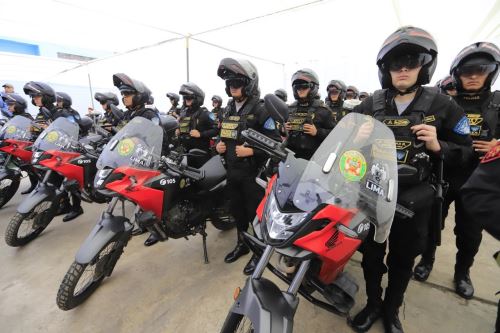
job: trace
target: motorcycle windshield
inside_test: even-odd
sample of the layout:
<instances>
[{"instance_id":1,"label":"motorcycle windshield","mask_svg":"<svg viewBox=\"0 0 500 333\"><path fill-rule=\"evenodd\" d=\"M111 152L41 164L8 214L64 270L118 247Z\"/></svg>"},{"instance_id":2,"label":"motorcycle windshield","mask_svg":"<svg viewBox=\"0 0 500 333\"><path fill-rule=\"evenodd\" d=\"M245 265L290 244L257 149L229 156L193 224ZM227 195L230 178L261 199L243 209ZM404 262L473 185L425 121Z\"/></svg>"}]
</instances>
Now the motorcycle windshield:
<instances>
[{"instance_id":1,"label":"motorcycle windshield","mask_svg":"<svg viewBox=\"0 0 500 333\"><path fill-rule=\"evenodd\" d=\"M363 214L375 227L375 242L384 242L388 237L394 216L397 199L398 178L395 141L393 133L387 126L369 116L354 113L350 113L342 119L322 143L306 166L296 186L293 196L293 205L304 212L309 212L322 204L331 204Z\"/></svg>"},{"instance_id":2,"label":"motorcycle windshield","mask_svg":"<svg viewBox=\"0 0 500 333\"><path fill-rule=\"evenodd\" d=\"M15 116L10 120L1 128L0 133L0 140L10 139L23 140L29 140L31 137L31 125L32 121L26 117L20 116Z\"/></svg>"},{"instance_id":3,"label":"motorcycle windshield","mask_svg":"<svg viewBox=\"0 0 500 333\"><path fill-rule=\"evenodd\" d=\"M163 131L161 127L153 123L152 121L142 117L137 117L132 120L117 133L113 137L105 147L97 162L97 166L100 170L105 167L114 168L122 166L132 166L152 169L157 167L160 160L163 135Z\"/></svg>"},{"instance_id":4,"label":"motorcycle windshield","mask_svg":"<svg viewBox=\"0 0 500 333\"><path fill-rule=\"evenodd\" d=\"M60 117L54 121L39 135L34 144L34 148L38 151L56 150L61 151L72 151L78 144L79 126L66 118Z\"/></svg>"}]
</instances>

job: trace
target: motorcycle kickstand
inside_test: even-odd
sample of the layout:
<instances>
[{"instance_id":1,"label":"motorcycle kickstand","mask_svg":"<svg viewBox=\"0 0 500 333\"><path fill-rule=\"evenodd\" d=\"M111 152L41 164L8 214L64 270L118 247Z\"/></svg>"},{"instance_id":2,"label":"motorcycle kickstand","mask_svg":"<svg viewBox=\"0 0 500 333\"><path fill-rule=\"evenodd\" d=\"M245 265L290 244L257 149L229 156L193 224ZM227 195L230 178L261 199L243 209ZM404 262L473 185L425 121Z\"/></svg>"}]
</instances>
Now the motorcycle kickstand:
<instances>
[{"instance_id":1,"label":"motorcycle kickstand","mask_svg":"<svg viewBox=\"0 0 500 333\"><path fill-rule=\"evenodd\" d=\"M207 232L206 234L205 230L202 230L201 234L203 238L203 243L204 259L204 263L207 264L209 263L208 255L207 250L207 242L206 244Z\"/></svg>"}]
</instances>

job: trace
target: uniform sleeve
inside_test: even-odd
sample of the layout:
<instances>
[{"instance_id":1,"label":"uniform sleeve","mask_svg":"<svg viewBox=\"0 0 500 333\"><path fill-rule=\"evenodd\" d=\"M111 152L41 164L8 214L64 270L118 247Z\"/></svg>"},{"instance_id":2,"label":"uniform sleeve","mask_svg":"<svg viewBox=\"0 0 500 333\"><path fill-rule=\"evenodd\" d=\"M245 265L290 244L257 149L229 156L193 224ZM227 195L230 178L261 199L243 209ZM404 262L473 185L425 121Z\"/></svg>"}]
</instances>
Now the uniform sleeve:
<instances>
[{"instance_id":1,"label":"uniform sleeve","mask_svg":"<svg viewBox=\"0 0 500 333\"><path fill-rule=\"evenodd\" d=\"M317 123L315 123L315 125L317 129L317 135L318 139L323 140L324 140L335 126L336 125L333 119L333 117L330 110L325 108L321 108L319 114L321 121Z\"/></svg>"},{"instance_id":2,"label":"uniform sleeve","mask_svg":"<svg viewBox=\"0 0 500 333\"><path fill-rule=\"evenodd\" d=\"M201 122L200 130L200 134L202 138L211 138L216 136L218 132L218 127L217 122L215 118L215 115L205 110L202 114L200 118Z\"/></svg>"},{"instance_id":3,"label":"uniform sleeve","mask_svg":"<svg viewBox=\"0 0 500 333\"><path fill-rule=\"evenodd\" d=\"M456 102L450 99L450 101L443 110L443 125L441 129L438 129L438 138L441 148L441 154L444 160L445 165L455 167L463 167L465 163L469 162L473 155L472 142L470 135L470 129L468 121L462 108L456 104Z\"/></svg>"},{"instance_id":4,"label":"uniform sleeve","mask_svg":"<svg viewBox=\"0 0 500 333\"><path fill-rule=\"evenodd\" d=\"M373 114L372 107L373 101L373 97L369 96L371 97L369 97L362 101L362 103L354 107L353 112L369 115L371 115Z\"/></svg>"}]
</instances>

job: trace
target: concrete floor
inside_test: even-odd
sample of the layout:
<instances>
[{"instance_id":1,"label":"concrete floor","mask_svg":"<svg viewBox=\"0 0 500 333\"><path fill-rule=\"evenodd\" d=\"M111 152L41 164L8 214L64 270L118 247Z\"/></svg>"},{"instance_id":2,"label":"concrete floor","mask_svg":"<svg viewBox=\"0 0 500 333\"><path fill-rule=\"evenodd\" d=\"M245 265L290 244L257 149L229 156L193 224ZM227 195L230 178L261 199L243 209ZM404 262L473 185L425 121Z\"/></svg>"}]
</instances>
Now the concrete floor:
<instances>
[{"instance_id":1,"label":"concrete floor","mask_svg":"<svg viewBox=\"0 0 500 333\"><path fill-rule=\"evenodd\" d=\"M61 224L61 217L56 218L40 237L23 248L9 248L3 240L4 230L23 196L17 195L0 212L0 328L1 332L218 332L232 303L232 296L235 287L244 285L245 278L241 273L248 257L230 265L223 263L223 255L234 246L234 231L221 232L209 227L208 247L210 264L203 264L201 237L168 241L149 248L143 246L146 235L133 238L125 250L113 273L83 305L71 311L63 312L55 304L57 290L81 243L94 225L104 206L84 204L85 214L73 222ZM493 333L498 298L493 294L500 289L500 270L493 261L492 254L500 245L485 232L482 245L471 274L476 290L476 297L468 302L460 298L451 290L455 248L452 230L452 221L448 219L443 241L445 245L440 247L434 271L427 283L411 282L400 316L406 332L460 332ZM295 320L295 332L352 332L343 318L326 312L302 299ZM361 288L353 312L357 312L364 304L364 286L358 253L347 269L357 278ZM378 321L370 332L383 332L382 324Z\"/></svg>"}]
</instances>

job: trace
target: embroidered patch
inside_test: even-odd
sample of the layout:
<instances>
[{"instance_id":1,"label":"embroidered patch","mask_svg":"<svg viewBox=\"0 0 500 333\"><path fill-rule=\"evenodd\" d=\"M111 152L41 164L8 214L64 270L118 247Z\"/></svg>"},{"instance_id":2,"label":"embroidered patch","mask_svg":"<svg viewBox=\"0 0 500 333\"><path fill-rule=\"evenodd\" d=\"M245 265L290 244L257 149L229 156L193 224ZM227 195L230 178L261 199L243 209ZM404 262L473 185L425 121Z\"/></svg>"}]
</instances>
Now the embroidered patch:
<instances>
[{"instance_id":1,"label":"embroidered patch","mask_svg":"<svg viewBox=\"0 0 500 333\"><path fill-rule=\"evenodd\" d=\"M213 113L209 113L209 116L212 121L214 121L216 119L216 115Z\"/></svg>"},{"instance_id":2,"label":"embroidered patch","mask_svg":"<svg viewBox=\"0 0 500 333\"><path fill-rule=\"evenodd\" d=\"M268 130L274 130L276 129L276 125L274 120L270 117L269 117L264 124L264 126L263 127Z\"/></svg>"},{"instance_id":3,"label":"embroidered patch","mask_svg":"<svg viewBox=\"0 0 500 333\"><path fill-rule=\"evenodd\" d=\"M435 121L436 120L434 115L429 116L425 117L424 122L426 123L430 123Z\"/></svg>"},{"instance_id":4,"label":"embroidered patch","mask_svg":"<svg viewBox=\"0 0 500 333\"><path fill-rule=\"evenodd\" d=\"M500 158L500 143L495 146L489 151L485 155L481 161L481 163L487 163Z\"/></svg>"},{"instance_id":5,"label":"embroidered patch","mask_svg":"<svg viewBox=\"0 0 500 333\"><path fill-rule=\"evenodd\" d=\"M470 133L470 128L468 118L465 116L463 116L460 120L455 126L453 130L456 133L460 135L469 135Z\"/></svg>"}]
</instances>

